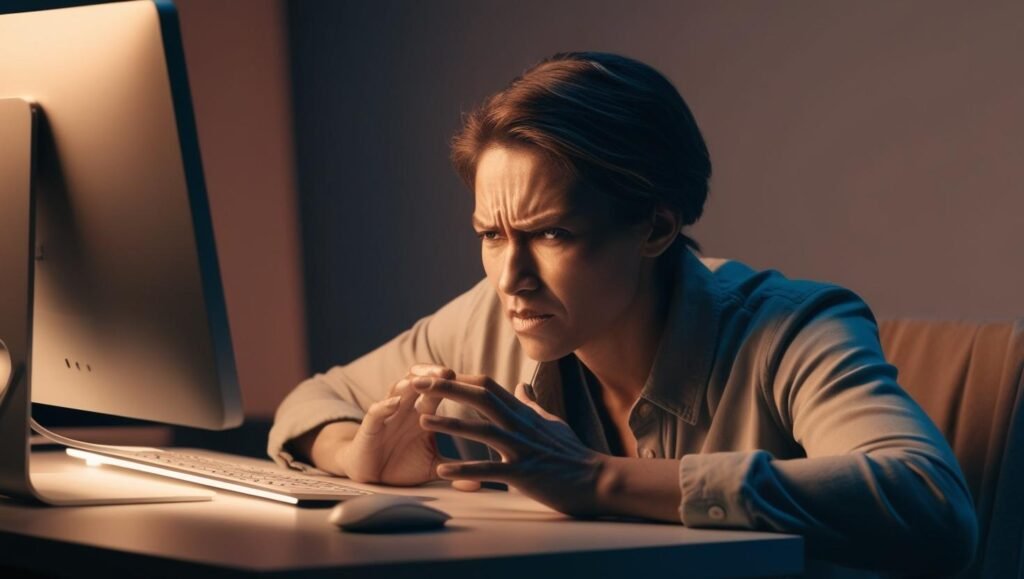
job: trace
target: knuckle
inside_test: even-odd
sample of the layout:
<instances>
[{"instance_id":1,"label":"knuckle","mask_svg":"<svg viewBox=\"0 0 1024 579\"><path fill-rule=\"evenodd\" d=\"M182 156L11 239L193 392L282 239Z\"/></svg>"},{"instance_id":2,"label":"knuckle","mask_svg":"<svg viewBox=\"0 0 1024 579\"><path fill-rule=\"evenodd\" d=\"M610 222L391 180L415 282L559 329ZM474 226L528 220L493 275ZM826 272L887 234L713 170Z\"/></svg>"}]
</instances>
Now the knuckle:
<instances>
[{"instance_id":1,"label":"knuckle","mask_svg":"<svg viewBox=\"0 0 1024 579\"><path fill-rule=\"evenodd\" d=\"M502 401L508 397L509 393L500 384L489 378L482 384L483 389L487 391L495 401Z\"/></svg>"},{"instance_id":2,"label":"knuckle","mask_svg":"<svg viewBox=\"0 0 1024 579\"><path fill-rule=\"evenodd\" d=\"M426 394L420 394L414 403L413 408L420 412L432 413L437 407L438 403L438 399L424 395Z\"/></svg>"},{"instance_id":3,"label":"knuckle","mask_svg":"<svg viewBox=\"0 0 1024 579\"><path fill-rule=\"evenodd\" d=\"M455 372L446 366L439 364L416 364L410 368L409 376L418 377L433 377L453 379L455 376Z\"/></svg>"},{"instance_id":4,"label":"knuckle","mask_svg":"<svg viewBox=\"0 0 1024 579\"><path fill-rule=\"evenodd\" d=\"M499 398L495 392L491 390L482 390L480 396L481 400L488 404L493 405L500 401Z\"/></svg>"},{"instance_id":5,"label":"knuckle","mask_svg":"<svg viewBox=\"0 0 1024 579\"><path fill-rule=\"evenodd\" d=\"M381 400L374 402L368 407L368 411L380 411L389 410L397 406L400 400L398 396L392 396Z\"/></svg>"},{"instance_id":6,"label":"knuckle","mask_svg":"<svg viewBox=\"0 0 1024 579\"><path fill-rule=\"evenodd\" d=\"M392 394L401 394L407 391L411 384L409 377L407 377L400 380L393 385L392 390Z\"/></svg>"}]
</instances>

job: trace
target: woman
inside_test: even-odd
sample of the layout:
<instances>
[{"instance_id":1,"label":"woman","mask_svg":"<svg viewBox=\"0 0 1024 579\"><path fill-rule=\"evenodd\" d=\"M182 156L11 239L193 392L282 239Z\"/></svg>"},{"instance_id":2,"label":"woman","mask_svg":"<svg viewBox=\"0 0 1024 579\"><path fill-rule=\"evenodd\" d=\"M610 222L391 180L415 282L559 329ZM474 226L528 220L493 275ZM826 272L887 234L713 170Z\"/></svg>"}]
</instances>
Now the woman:
<instances>
[{"instance_id":1,"label":"woman","mask_svg":"<svg viewBox=\"0 0 1024 579\"><path fill-rule=\"evenodd\" d=\"M300 384L280 406L268 446L272 458L296 468L315 467L359 481L415 486L441 477L469 490L482 481L502 481L571 516L634 516L701 527L735 527L803 533L811 554L862 567L948 572L968 564L978 534L969 495L953 454L933 424L896 384L896 370L883 359L872 314L859 297L837 286L786 279L774 271L756 272L739 263L698 258L683 230L701 217L711 170L707 150L691 113L674 87L659 72L637 61L608 53L560 53L530 69L467 118L451 149L454 166L475 195L473 225L479 235L486 280L379 349ZM440 458L433 433L445 433L462 440L462 461ZM498 452L491 461L481 447Z\"/></svg>"}]
</instances>

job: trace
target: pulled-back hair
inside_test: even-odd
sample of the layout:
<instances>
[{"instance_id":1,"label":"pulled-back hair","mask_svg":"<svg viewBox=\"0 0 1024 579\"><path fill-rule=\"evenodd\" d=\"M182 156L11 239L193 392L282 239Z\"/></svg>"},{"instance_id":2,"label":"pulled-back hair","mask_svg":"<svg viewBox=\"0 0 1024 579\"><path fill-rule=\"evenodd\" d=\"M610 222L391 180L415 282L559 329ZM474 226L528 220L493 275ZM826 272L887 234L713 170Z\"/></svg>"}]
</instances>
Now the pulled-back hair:
<instances>
[{"instance_id":1,"label":"pulled-back hair","mask_svg":"<svg viewBox=\"0 0 1024 579\"><path fill-rule=\"evenodd\" d=\"M490 145L525 146L537 150L568 170L584 184L610 197L616 204L616 214L625 222L634 222L648 217L656 206L665 206L675 211L686 227L700 219L707 196L711 165L706 145L690 110L675 87L660 73L644 63L619 55L594 52L559 53L530 68L464 118L462 129L451 140L451 158L456 171L472 191L479 157ZM682 234L679 241L696 249L700 247L692 239Z\"/></svg>"}]
</instances>

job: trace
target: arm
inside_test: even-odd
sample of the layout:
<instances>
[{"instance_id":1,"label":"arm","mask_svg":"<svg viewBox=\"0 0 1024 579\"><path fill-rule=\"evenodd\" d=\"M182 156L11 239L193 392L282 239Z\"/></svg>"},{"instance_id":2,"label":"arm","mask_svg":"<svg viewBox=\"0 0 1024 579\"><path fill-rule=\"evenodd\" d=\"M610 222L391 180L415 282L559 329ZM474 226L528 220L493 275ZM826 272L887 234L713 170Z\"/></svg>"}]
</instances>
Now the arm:
<instances>
[{"instance_id":1,"label":"arm","mask_svg":"<svg viewBox=\"0 0 1024 579\"><path fill-rule=\"evenodd\" d=\"M807 458L777 460L765 451L730 452L685 456L680 465L683 522L689 526L750 528L803 534L812 554L850 564L898 570L952 572L969 564L978 539L971 498L955 458L939 431L916 403L897 385L895 368L885 362L877 337L876 325L866 305L848 292L830 291L815 303L808 304L776 333L761 380L766 408L806 451ZM710 508L717 505L724 516L712 517Z\"/></svg>"},{"instance_id":2,"label":"arm","mask_svg":"<svg viewBox=\"0 0 1024 579\"><path fill-rule=\"evenodd\" d=\"M679 482L679 459L647 459L628 457L619 457L602 455L603 464L595 496L595 511L603 514L636 517L674 523L680 523L680 506L682 498Z\"/></svg>"},{"instance_id":3,"label":"arm","mask_svg":"<svg viewBox=\"0 0 1024 579\"><path fill-rule=\"evenodd\" d=\"M290 445L297 457L308 457L312 464L325 471L345 476L345 469L338 457L343 454L359 429L360 424L356 422L342 421L321 425L293 440Z\"/></svg>"},{"instance_id":4,"label":"arm","mask_svg":"<svg viewBox=\"0 0 1024 579\"><path fill-rule=\"evenodd\" d=\"M351 440L372 405L385 399L393 385L415 364L428 363L446 366L458 366L464 356L464 335L470 321L483 299L494 291L482 282L433 314L416 322L413 327L377 349L344 366L338 366L303 381L279 405L268 441L268 453L278 464L307 470L309 461L321 468L337 474L344 472L336 458L329 458L325 449L332 448L331 457L338 456L335 445Z\"/></svg>"}]
</instances>

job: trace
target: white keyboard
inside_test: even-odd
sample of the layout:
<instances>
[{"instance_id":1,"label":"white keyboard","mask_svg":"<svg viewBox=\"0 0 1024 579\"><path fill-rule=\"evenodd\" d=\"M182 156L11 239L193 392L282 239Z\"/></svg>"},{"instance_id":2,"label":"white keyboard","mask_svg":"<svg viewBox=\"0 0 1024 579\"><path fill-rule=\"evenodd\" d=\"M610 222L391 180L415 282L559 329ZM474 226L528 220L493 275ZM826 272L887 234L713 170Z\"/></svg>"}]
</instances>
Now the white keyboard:
<instances>
[{"instance_id":1,"label":"white keyboard","mask_svg":"<svg viewBox=\"0 0 1024 579\"><path fill-rule=\"evenodd\" d=\"M147 449L137 451L91 452L115 460L103 462L127 468L135 468L130 463L154 467L154 469L139 468L135 469L214 487L300 505L325 502L335 502L358 496L375 493L344 484L328 476L309 475L277 468L244 463L244 459L234 462L186 452L161 449Z\"/></svg>"}]
</instances>

